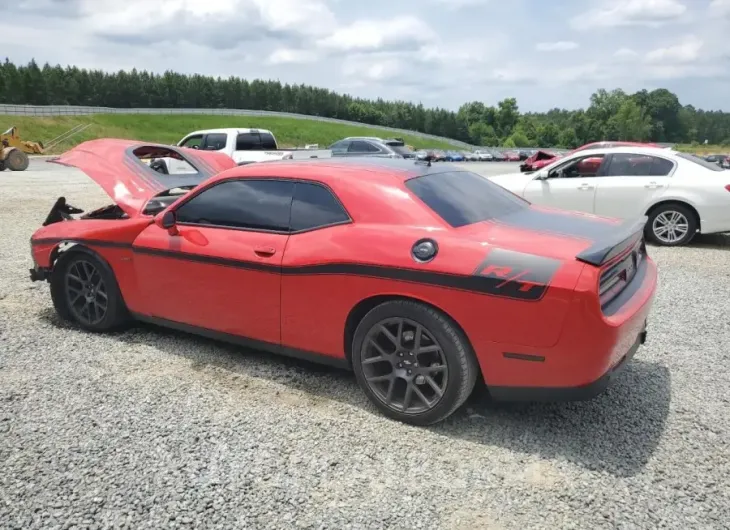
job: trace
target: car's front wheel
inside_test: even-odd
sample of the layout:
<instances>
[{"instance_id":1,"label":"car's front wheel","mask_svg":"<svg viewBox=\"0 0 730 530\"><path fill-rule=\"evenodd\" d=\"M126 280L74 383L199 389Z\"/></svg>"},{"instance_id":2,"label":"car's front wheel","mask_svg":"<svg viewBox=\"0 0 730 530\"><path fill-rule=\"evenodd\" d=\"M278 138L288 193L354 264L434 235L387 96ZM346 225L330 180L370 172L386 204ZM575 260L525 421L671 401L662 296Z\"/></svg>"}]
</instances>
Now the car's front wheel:
<instances>
[{"instance_id":1,"label":"car's front wheel","mask_svg":"<svg viewBox=\"0 0 730 530\"><path fill-rule=\"evenodd\" d=\"M647 224L647 234L648 238L659 245L668 246L680 246L689 243L695 235L697 230L697 222L692 210L681 204L669 203L669 204L658 206L649 216Z\"/></svg>"},{"instance_id":2,"label":"car's front wheel","mask_svg":"<svg viewBox=\"0 0 730 530\"><path fill-rule=\"evenodd\" d=\"M90 331L107 331L121 327L129 321L129 316L115 277L109 265L90 250L83 248L69 250L61 255L54 267L51 279L51 294L54 306L59 316L65 320L73 322Z\"/></svg>"},{"instance_id":3,"label":"car's front wheel","mask_svg":"<svg viewBox=\"0 0 730 530\"><path fill-rule=\"evenodd\" d=\"M445 419L458 409L470 395L475 385L478 372L478 364L468 340L448 316L430 307L413 301L397 300L383 303L370 311L359 324L355 332L352 347L352 364L359 384L368 397L385 415L403 422L418 425L429 425Z\"/></svg>"}]
</instances>

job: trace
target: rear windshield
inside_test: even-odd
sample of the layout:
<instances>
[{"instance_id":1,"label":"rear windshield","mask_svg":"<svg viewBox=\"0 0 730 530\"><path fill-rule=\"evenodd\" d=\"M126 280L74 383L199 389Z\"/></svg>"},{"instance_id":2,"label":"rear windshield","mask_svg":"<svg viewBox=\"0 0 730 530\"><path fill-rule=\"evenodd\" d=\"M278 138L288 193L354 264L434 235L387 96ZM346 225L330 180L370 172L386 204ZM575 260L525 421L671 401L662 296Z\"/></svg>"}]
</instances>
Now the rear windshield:
<instances>
[{"instance_id":1,"label":"rear windshield","mask_svg":"<svg viewBox=\"0 0 730 530\"><path fill-rule=\"evenodd\" d=\"M498 185L475 173L467 171L451 171L415 177L406 181L406 186L412 192L447 223L455 228L495 218L499 218L528 207L530 203Z\"/></svg>"},{"instance_id":2,"label":"rear windshield","mask_svg":"<svg viewBox=\"0 0 730 530\"><path fill-rule=\"evenodd\" d=\"M389 142L385 142L388 147L389 147L398 154L403 155L411 153L410 149L407 148L403 142L393 141Z\"/></svg>"},{"instance_id":3,"label":"rear windshield","mask_svg":"<svg viewBox=\"0 0 730 530\"><path fill-rule=\"evenodd\" d=\"M723 171L727 171L716 162L710 162L703 159L695 155L681 152L676 153L678 157L683 158L690 161L702 166L709 170L722 172Z\"/></svg>"}]
</instances>

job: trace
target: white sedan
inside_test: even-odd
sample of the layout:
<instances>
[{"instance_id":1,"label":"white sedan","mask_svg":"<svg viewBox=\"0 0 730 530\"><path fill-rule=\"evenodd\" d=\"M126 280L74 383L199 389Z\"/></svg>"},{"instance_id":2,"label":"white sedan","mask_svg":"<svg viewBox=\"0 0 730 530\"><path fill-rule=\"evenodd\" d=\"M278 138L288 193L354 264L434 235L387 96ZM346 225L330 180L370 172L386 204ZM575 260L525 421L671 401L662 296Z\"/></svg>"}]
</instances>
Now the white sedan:
<instances>
[{"instance_id":1,"label":"white sedan","mask_svg":"<svg viewBox=\"0 0 730 530\"><path fill-rule=\"evenodd\" d=\"M730 171L693 155L668 149L633 147L618 147L579 151L558 160L535 173L518 173L488 177L492 181L537 205L580 211L607 217L628 218L644 215L648 216L646 228L647 238L661 245L676 246L688 243L697 232L708 233L730 232Z\"/></svg>"},{"instance_id":2,"label":"white sedan","mask_svg":"<svg viewBox=\"0 0 730 530\"><path fill-rule=\"evenodd\" d=\"M494 157L490 152L482 150L478 150L473 153L478 161L491 161L495 158Z\"/></svg>"}]
</instances>

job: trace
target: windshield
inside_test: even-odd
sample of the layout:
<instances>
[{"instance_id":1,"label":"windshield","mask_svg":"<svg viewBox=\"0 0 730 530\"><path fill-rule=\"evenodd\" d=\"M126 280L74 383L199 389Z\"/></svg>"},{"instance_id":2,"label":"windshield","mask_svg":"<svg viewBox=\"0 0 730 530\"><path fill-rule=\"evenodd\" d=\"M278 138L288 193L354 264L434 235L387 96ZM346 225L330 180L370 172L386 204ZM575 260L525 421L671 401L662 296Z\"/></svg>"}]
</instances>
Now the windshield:
<instances>
[{"instance_id":1,"label":"windshield","mask_svg":"<svg viewBox=\"0 0 730 530\"><path fill-rule=\"evenodd\" d=\"M447 172L431 174L412 178L406 181L406 187L447 223L455 228L495 218L499 218L528 207L530 203L500 186L475 173L467 171L447 171Z\"/></svg>"},{"instance_id":2,"label":"windshield","mask_svg":"<svg viewBox=\"0 0 730 530\"><path fill-rule=\"evenodd\" d=\"M677 152L676 155L681 158L688 160L704 167L709 170L714 171L722 172L726 170L717 163L707 161L695 155L681 152Z\"/></svg>"}]
</instances>

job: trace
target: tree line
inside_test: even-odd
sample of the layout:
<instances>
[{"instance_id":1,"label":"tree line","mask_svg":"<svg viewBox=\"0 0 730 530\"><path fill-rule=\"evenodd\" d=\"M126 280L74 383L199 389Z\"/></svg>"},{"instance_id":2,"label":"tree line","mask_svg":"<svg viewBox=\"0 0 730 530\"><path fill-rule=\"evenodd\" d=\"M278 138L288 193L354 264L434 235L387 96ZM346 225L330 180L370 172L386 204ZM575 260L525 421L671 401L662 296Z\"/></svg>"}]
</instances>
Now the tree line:
<instances>
[{"instance_id":1,"label":"tree line","mask_svg":"<svg viewBox=\"0 0 730 530\"><path fill-rule=\"evenodd\" d=\"M629 94L619 89L610 91L601 89L594 93L587 108L574 110L556 108L544 113L520 113L516 98L507 98L492 106L477 101L463 104L456 112L441 108L425 108L422 104L403 101L370 100L337 93L327 89L304 85L283 84L273 80L248 80L233 76L226 78L181 74L170 71L160 74L136 70L112 73L46 64L41 67L33 60L25 65L16 65L7 58L0 66L0 103L11 104L100 106L119 108L221 108L278 111L326 117L418 131L484 146L527 147L535 146L573 148L592 141L607 140L645 141L675 143L704 143L730 145L730 112L699 110L690 105L682 105L675 94L666 89L644 90Z\"/></svg>"}]
</instances>

